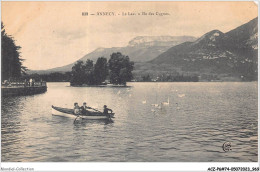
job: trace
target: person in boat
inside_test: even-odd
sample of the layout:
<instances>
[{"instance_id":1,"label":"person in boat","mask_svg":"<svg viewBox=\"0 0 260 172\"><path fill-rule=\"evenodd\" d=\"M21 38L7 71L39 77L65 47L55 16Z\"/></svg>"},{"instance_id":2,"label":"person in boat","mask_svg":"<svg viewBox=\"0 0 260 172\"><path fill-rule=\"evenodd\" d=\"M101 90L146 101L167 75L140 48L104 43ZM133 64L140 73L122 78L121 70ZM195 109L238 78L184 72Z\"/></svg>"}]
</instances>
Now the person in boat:
<instances>
[{"instance_id":1,"label":"person in boat","mask_svg":"<svg viewBox=\"0 0 260 172\"><path fill-rule=\"evenodd\" d=\"M79 108L78 103L74 103L74 113L75 115L79 115L80 113L80 106Z\"/></svg>"},{"instance_id":2,"label":"person in boat","mask_svg":"<svg viewBox=\"0 0 260 172\"><path fill-rule=\"evenodd\" d=\"M88 109L92 109L92 108L87 106L86 102L84 102L82 108L81 106L81 111L83 115L86 115L88 111L86 110Z\"/></svg>"},{"instance_id":3,"label":"person in boat","mask_svg":"<svg viewBox=\"0 0 260 172\"><path fill-rule=\"evenodd\" d=\"M110 116L109 112L110 110L110 113L113 113L112 109L107 108L106 104L105 106L104 104L104 109L103 113L108 116L109 114Z\"/></svg>"}]
</instances>

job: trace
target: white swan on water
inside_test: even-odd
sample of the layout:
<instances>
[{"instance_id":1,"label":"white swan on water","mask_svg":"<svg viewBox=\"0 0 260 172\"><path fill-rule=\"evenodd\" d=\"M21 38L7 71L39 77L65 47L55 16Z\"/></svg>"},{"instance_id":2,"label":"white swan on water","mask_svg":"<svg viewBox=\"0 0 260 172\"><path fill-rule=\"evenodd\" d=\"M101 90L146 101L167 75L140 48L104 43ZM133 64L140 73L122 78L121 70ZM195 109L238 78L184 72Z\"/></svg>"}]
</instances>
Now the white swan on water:
<instances>
[{"instance_id":1,"label":"white swan on water","mask_svg":"<svg viewBox=\"0 0 260 172\"><path fill-rule=\"evenodd\" d=\"M180 98L185 96L185 94L178 94L178 98L179 96Z\"/></svg>"},{"instance_id":2,"label":"white swan on water","mask_svg":"<svg viewBox=\"0 0 260 172\"><path fill-rule=\"evenodd\" d=\"M169 105L170 104L169 100L169 96L168 99L168 101L166 102L162 102L162 105Z\"/></svg>"},{"instance_id":3,"label":"white swan on water","mask_svg":"<svg viewBox=\"0 0 260 172\"><path fill-rule=\"evenodd\" d=\"M155 107L159 107L159 104L150 104Z\"/></svg>"},{"instance_id":4,"label":"white swan on water","mask_svg":"<svg viewBox=\"0 0 260 172\"><path fill-rule=\"evenodd\" d=\"M160 104L153 104L151 105L158 109L161 109L162 108L161 104L162 105L162 103Z\"/></svg>"}]
</instances>

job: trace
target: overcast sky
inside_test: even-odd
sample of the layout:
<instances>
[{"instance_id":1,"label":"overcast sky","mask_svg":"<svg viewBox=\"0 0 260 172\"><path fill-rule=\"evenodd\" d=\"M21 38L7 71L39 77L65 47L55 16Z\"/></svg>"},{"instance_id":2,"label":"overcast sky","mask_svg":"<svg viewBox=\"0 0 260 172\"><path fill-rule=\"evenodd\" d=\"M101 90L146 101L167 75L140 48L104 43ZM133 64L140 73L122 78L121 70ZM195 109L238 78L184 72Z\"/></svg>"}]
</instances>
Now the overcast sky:
<instances>
[{"instance_id":1,"label":"overcast sky","mask_svg":"<svg viewBox=\"0 0 260 172\"><path fill-rule=\"evenodd\" d=\"M214 29L226 32L257 17L257 5L253 2L79 2L10 2L2 1L2 17L7 33L13 36L16 41L16 44L22 47L21 54L25 60L24 65L33 70L47 69L55 67L59 67L74 62L86 54L100 47L109 48L126 46L130 40L137 36L161 36L166 35L177 36L188 35L198 37ZM130 12L135 13L148 12L161 12L170 14L165 16L122 16L122 12ZM98 16L96 15L82 16L82 12L97 14L97 12L115 12L116 16Z\"/></svg>"}]
</instances>

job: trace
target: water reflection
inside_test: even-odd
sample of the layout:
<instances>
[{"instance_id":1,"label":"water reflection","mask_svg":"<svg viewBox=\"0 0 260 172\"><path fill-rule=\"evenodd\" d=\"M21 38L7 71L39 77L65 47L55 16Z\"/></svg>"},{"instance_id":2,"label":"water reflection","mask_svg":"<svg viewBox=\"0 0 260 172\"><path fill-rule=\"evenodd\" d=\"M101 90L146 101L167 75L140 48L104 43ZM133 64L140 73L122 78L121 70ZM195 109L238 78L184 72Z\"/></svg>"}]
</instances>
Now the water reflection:
<instances>
[{"instance_id":1,"label":"water reflection","mask_svg":"<svg viewBox=\"0 0 260 172\"><path fill-rule=\"evenodd\" d=\"M79 118L80 119L78 119L73 123L75 127L76 126L85 127L89 126L98 125L108 125L112 126L109 124L113 124L115 122L111 119L105 119L91 120Z\"/></svg>"},{"instance_id":2,"label":"water reflection","mask_svg":"<svg viewBox=\"0 0 260 172\"><path fill-rule=\"evenodd\" d=\"M25 98L23 97L9 97L7 98L2 98L1 121L1 153L6 155L6 159L11 161L13 156L18 156L23 153L23 150L22 150L18 147L15 145L22 145L23 139L24 139L21 134L22 132L26 131L23 124L21 123L25 122L21 120L22 111L17 110L21 108L24 106L24 102ZM7 108L2 108L4 107L9 107Z\"/></svg>"}]
</instances>

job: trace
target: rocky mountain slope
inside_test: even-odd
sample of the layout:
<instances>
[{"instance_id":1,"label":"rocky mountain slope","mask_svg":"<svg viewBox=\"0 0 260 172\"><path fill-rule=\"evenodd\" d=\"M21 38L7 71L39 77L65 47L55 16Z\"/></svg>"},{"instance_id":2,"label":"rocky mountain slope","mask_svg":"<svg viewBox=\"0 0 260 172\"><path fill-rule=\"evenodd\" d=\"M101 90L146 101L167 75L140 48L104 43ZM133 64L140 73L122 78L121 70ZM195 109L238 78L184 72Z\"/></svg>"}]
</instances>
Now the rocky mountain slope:
<instances>
[{"instance_id":1,"label":"rocky mountain slope","mask_svg":"<svg viewBox=\"0 0 260 172\"><path fill-rule=\"evenodd\" d=\"M140 36L132 39L126 47L103 48L99 48L79 59L85 61L89 58L95 62L97 58L102 56L108 58L114 52L121 52L124 54L129 56L131 60L135 61L135 66L134 75L140 78L144 75L151 74L155 76L159 76L163 73L175 75L176 74L200 75L199 76L205 75L225 76L229 81L231 77L246 81L257 80L258 42L258 17L226 33L224 33L218 30L213 30L196 39L194 37L186 36L177 37L169 36L159 36L155 37L151 36ZM65 72L70 71L74 63L68 65L44 71L31 71L31 73L40 73Z\"/></svg>"},{"instance_id":2,"label":"rocky mountain slope","mask_svg":"<svg viewBox=\"0 0 260 172\"><path fill-rule=\"evenodd\" d=\"M149 62L154 65L160 65L165 64L173 66L171 67L181 68L182 71L202 73L206 73L225 74L240 77L245 80L257 80L258 35L258 17L249 22L226 33L216 30L211 31L205 34L194 42L186 42L173 47L168 50Z\"/></svg>"},{"instance_id":3,"label":"rocky mountain slope","mask_svg":"<svg viewBox=\"0 0 260 172\"><path fill-rule=\"evenodd\" d=\"M188 41L192 41L196 40L196 38L191 36L139 36L129 41L129 42L128 46L124 47L103 48L99 48L92 52L88 54L87 54L78 60L86 61L88 59L92 59L95 63L98 57L106 57L108 60L113 52L121 52L121 53L129 56L132 61L137 62L144 62L149 61L153 59L162 53L166 51L171 47L178 44ZM71 71L71 69L75 62L74 63L64 66L47 70L43 71L32 71L29 73L41 73L60 72L64 72Z\"/></svg>"}]
</instances>

